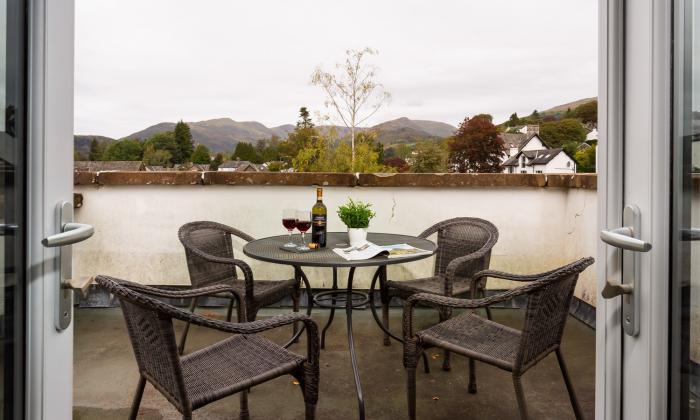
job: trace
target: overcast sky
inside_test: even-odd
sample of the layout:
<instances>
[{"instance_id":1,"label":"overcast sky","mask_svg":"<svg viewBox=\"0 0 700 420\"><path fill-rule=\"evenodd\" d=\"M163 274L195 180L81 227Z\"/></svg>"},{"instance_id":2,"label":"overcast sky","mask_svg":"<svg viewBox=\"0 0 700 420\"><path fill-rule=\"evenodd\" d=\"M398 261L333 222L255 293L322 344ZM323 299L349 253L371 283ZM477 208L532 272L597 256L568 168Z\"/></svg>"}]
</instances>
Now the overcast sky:
<instances>
[{"instance_id":1,"label":"overcast sky","mask_svg":"<svg viewBox=\"0 0 700 420\"><path fill-rule=\"evenodd\" d=\"M436 120L456 125L467 115L490 112L499 122L515 111L520 115L597 94L597 0L421 0L325 0L266 0L244 1L202 0L76 0L75 133L122 137L161 121L195 121L227 116L238 121L253 120L272 126L295 122L300 105L322 112L324 98L319 88L310 85L310 74L319 65L329 69L343 58L345 49L369 46L380 52L371 62L381 68L378 79L393 94L392 102L368 121L368 125L399 117Z\"/></svg>"}]
</instances>

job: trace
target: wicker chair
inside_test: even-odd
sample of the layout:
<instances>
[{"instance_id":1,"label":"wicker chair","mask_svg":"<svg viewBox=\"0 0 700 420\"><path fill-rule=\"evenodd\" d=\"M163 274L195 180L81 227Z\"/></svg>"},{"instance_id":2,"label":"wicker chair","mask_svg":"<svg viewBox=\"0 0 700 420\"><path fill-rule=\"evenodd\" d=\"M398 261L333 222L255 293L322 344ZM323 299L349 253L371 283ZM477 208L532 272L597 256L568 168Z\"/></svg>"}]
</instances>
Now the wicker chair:
<instances>
[{"instance_id":1,"label":"wicker chair","mask_svg":"<svg viewBox=\"0 0 700 420\"><path fill-rule=\"evenodd\" d=\"M136 419L145 385L147 380L172 403L185 419L191 419L193 411L212 402L236 393L241 396L240 419L248 419L247 392L249 388L285 374L293 375L300 383L305 403L305 419L314 419L318 394L319 372L319 341L317 327L314 321L304 314L286 314L259 321L238 324L210 319L177 308L145 295L173 298L191 298L213 294L233 293L231 286L218 285L184 291L170 291L136 284L104 276L97 276L96 282L119 298L140 374L140 378L131 409L130 419ZM236 335L185 356L178 356L172 318ZM306 357L293 353L257 334L264 331L290 324L301 321L306 325L308 353Z\"/></svg>"},{"instance_id":2,"label":"wicker chair","mask_svg":"<svg viewBox=\"0 0 700 420\"><path fill-rule=\"evenodd\" d=\"M416 366L422 352L431 347L443 348L470 358L469 371L469 393L476 393L475 359L511 372L521 419L528 419L521 377L526 371L550 353L555 351L576 418L583 419L560 349L561 340L575 286L580 273L593 263L593 258L583 258L573 263L545 273L521 276L494 271L483 271L473 276L472 283L491 277L523 282L527 284L487 298L475 299L463 299L427 294L417 294L408 299L405 305L403 317L404 339L404 365L408 373L407 388L410 419L416 419ZM523 329L520 331L486 319L474 313L475 309L512 299L521 295L528 295L528 302ZM439 307L470 309L462 314L425 330L413 334L413 309L418 304Z\"/></svg>"},{"instance_id":3,"label":"wicker chair","mask_svg":"<svg viewBox=\"0 0 700 420\"><path fill-rule=\"evenodd\" d=\"M380 285L384 326L389 330L389 302L394 296L405 300L416 293L429 293L452 297L476 297L483 294L485 282L477 282L475 290L471 288L471 279L474 274L489 267L491 251L498 239L498 229L491 223L480 218L461 217L446 220L433 225L421 233L418 237L425 238L437 233L437 250L434 269L434 273L432 277L403 281L388 281L384 284ZM439 319L441 323L451 317L451 308L446 307L439 311ZM443 362L443 370L450 371L450 360L449 351L445 351ZM384 344L389 346L389 336L385 333ZM487 307L487 317L491 317L490 311Z\"/></svg>"},{"instance_id":4,"label":"wicker chair","mask_svg":"<svg viewBox=\"0 0 700 420\"><path fill-rule=\"evenodd\" d=\"M253 237L234 228L219 223L207 221L198 221L185 224L179 229L178 236L185 249L190 279L193 288L197 288L217 284L224 284L230 286L235 290L228 296L231 297L228 309L227 320L231 320L234 301L238 301L237 310L238 321L254 321L258 312L261 308L277 302L290 295L293 302L293 312L299 312L300 278L275 281L254 280L253 272L249 265L241 260L235 259L232 244L232 235L247 241L253 241ZM190 324L187 323L182 333L178 350L183 353ZM198 299L191 300L190 311L194 313ZM244 280L238 280L237 267L243 272ZM294 328L295 334L298 328L295 323Z\"/></svg>"}]
</instances>

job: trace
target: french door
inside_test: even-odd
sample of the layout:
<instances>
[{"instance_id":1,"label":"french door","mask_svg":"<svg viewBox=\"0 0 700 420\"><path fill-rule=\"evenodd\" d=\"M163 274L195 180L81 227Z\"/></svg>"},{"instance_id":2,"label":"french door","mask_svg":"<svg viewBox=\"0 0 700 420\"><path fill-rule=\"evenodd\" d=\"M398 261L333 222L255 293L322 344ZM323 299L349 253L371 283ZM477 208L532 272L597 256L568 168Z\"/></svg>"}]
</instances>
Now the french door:
<instances>
[{"instance_id":1,"label":"french door","mask_svg":"<svg viewBox=\"0 0 700 420\"><path fill-rule=\"evenodd\" d=\"M673 59L674 0L600 0L599 5L599 130L602 138L598 148L599 158L599 222L601 233L598 254L599 295L597 309L596 418L634 420L679 419L669 415L669 353L670 323L671 211L673 198L671 192L673 94Z\"/></svg>"}]
</instances>

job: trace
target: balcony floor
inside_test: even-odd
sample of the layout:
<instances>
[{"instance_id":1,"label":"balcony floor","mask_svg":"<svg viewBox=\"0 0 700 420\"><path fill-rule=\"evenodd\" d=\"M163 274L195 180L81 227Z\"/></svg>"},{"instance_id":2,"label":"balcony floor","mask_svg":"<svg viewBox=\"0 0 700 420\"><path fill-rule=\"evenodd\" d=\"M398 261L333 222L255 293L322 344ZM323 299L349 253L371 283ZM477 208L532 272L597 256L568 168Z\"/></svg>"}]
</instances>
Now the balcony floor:
<instances>
[{"instance_id":1,"label":"balcony floor","mask_svg":"<svg viewBox=\"0 0 700 420\"><path fill-rule=\"evenodd\" d=\"M120 309L76 309L75 318L74 383L74 419L126 419L139 376ZM432 374L418 373L418 419L505 419L518 418L510 373L482 364L477 364L478 394L467 394L467 359L452 356L452 372L441 371L441 352L430 350ZM394 341L390 347L383 347L381 332L367 309L354 312L354 335L365 396L368 419L406 419L405 375L402 363L402 346ZM347 346L345 311L337 311L334 323L328 332L326 347L321 353L321 377L318 418L357 419L357 406ZM531 419L571 419L575 418L553 353L524 375L523 383ZM567 324L562 347L577 394L586 418L594 419L595 331L571 317ZM249 397L250 415L256 419L303 419L303 399L291 377L285 376L254 388ZM178 413L164 397L148 385L142 401L140 419L162 419L179 418ZM213 403L195 412L194 418L229 419L238 417L238 396L232 396ZM223 338L224 334L193 326L188 337L187 352ZM494 320L518 328L522 325L523 311L510 309L494 310ZM418 310L417 321L426 326L436 322L437 314L430 310ZM280 343L291 334L291 328L284 328L267 335L275 341ZM400 331L401 310L397 308L391 311L392 331ZM314 310L313 316L321 329L329 315L329 310ZM205 308L199 311L209 316L223 317L224 310ZM278 309L260 311L260 318L284 312ZM303 340L291 349L305 355L305 346ZM179 334L183 325L178 322L175 328Z\"/></svg>"}]
</instances>

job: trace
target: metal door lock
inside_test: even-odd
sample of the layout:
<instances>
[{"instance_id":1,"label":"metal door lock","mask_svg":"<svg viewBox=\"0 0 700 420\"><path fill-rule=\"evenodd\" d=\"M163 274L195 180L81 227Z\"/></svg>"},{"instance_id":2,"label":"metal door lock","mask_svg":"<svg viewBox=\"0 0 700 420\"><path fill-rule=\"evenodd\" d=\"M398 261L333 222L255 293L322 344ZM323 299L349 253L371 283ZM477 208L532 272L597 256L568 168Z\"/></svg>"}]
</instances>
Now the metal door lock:
<instances>
[{"instance_id":1,"label":"metal door lock","mask_svg":"<svg viewBox=\"0 0 700 420\"><path fill-rule=\"evenodd\" d=\"M55 313L55 326L60 331L66 329L70 324L72 319L73 291L76 283L73 279L72 272L72 245L90 238L94 233L94 228L90 225L73 222L73 204L65 200L57 205L58 226L60 226L61 232L47 237L42 240L42 244L46 247L59 247L60 259L60 269L59 284L57 290L57 299Z\"/></svg>"},{"instance_id":2,"label":"metal door lock","mask_svg":"<svg viewBox=\"0 0 700 420\"><path fill-rule=\"evenodd\" d=\"M635 337L639 332L639 323L640 293L636 292L639 286L636 282L639 277L639 264L637 256L639 252L647 252L652 249L652 244L639 239L641 224L640 210L637 206L632 204L625 207L623 214L623 222L625 226L617 229L601 231L600 237L603 242L620 249L622 256L622 283L613 282L606 279L606 283L601 293L604 299L609 299L621 295L623 300L622 304L623 326L625 333Z\"/></svg>"}]
</instances>

